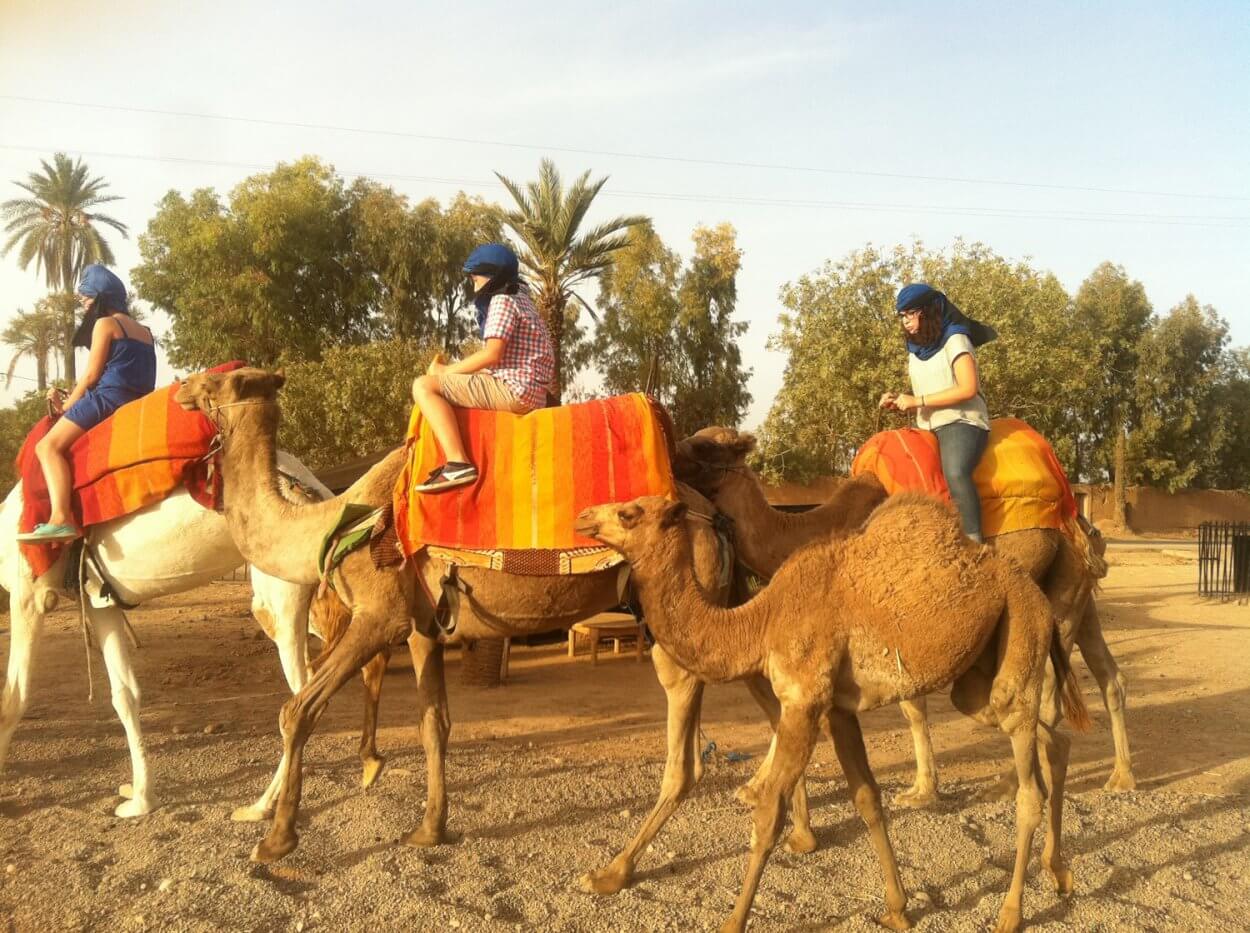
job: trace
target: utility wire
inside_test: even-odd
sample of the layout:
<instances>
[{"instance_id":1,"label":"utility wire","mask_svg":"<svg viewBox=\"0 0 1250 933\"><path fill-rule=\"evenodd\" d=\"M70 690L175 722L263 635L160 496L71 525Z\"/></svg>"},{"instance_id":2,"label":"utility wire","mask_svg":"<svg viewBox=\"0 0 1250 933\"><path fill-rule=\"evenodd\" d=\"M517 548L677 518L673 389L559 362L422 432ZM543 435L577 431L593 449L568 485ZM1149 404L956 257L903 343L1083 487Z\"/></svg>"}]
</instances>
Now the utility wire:
<instances>
[{"instance_id":1,"label":"utility wire","mask_svg":"<svg viewBox=\"0 0 1250 933\"><path fill-rule=\"evenodd\" d=\"M711 159L654 153L608 150L517 142L311 122L249 117L201 112L158 109L17 95L0 94L0 100L148 115L210 120L295 129L308 129L365 135L518 149L543 152L554 152L697 165L903 180L1012 187L1030 189L1226 201L1250 201L1250 195L1209 194L1109 187L1068 185L1005 179L915 174L750 161Z\"/></svg>"},{"instance_id":2,"label":"utility wire","mask_svg":"<svg viewBox=\"0 0 1250 933\"><path fill-rule=\"evenodd\" d=\"M637 198L699 203L718 203L795 208L836 209L855 211L995 218L1199 227L1226 229L1246 229L1250 216L1234 215L1186 215L1091 212L1072 210L1045 211L974 206L948 206L898 203L766 198L737 195L703 194L624 190L604 190L602 196L621 198ZM258 170L270 169L274 163L249 162L83 150L67 147L32 146L0 144L0 150L39 152L60 151L80 156ZM379 172L338 170L343 176L491 189L504 188L498 181Z\"/></svg>"}]
</instances>

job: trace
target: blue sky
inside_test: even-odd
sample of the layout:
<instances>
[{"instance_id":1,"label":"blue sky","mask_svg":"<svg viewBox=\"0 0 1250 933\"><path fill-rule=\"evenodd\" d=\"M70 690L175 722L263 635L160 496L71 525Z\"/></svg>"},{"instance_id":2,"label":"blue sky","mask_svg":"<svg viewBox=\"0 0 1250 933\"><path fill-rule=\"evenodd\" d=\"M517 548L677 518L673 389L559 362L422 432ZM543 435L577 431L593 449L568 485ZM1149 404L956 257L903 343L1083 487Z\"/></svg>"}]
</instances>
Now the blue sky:
<instances>
[{"instance_id":1,"label":"blue sky","mask_svg":"<svg viewBox=\"0 0 1250 933\"><path fill-rule=\"evenodd\" d=\"M776 326L779 286L870 241L885 246L917 238L935 248L962 237L1053 271L1071 291L1103 259L1122 263L1162 312L1191 292L1229 319L1236 344L1250 344L1250 3L1005 4L1001 3L631 3L598 9L590 4L326 2L113 2L92 7L65 0L5 0L0 6L0 198L21 193L10 185L56 149L78 153L124 197L111 211L131 226L132 240L114 242L123 276L139 260L135 241L165 191L209 186L223 193L247 175L304 154L316 154L346 173L372 174L413 198L449 198L458 188L500 199L491 171L526 180L546 153L570 176L586 169L611 176L597 214L646 212L669 244L688 254L690 231L698 223L733 222L745 251L738 312L751 326L742 350L755 372L750 427L761 421L781 381L785 359L763 348ZM0 320L41 297L41 281L0 259ZM135 111L171 111L303 124L286 126Z\"/></svg>"}]
</instances>

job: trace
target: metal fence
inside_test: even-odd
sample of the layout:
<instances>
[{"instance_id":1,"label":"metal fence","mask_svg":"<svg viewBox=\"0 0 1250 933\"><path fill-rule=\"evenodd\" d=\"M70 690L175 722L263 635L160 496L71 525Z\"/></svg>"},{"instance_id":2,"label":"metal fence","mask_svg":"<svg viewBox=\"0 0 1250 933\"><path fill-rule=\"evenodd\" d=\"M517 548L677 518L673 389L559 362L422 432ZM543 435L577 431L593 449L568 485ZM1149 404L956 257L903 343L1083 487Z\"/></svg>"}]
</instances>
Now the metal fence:
<instances>
[{"instance_id":1,"label":"metal fence","mask_svg":"<svg viewBox=\"0 0 1250 933\"><path fill-rule=\"evenodd\" d=\"M1243 601L1250 597L1250 522L1205 522L1199 526L1199 592L1201 596L1227 599L1236 597Z\"/></svg>"}]
</instances>

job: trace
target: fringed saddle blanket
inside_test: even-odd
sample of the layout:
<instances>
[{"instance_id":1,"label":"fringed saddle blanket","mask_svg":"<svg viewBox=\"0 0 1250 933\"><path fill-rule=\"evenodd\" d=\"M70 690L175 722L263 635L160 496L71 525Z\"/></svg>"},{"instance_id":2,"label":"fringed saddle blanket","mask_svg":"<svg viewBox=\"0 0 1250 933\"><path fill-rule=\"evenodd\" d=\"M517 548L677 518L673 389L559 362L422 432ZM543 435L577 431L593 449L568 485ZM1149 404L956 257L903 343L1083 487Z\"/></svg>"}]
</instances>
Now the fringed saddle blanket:
<instances>
[{"instance_id":1,"label":"fringed saddle blanket","mask_svg":"<svg viewBox=\"0 0 1250 933\"><path fill-rule=\"evenodd\" d=\"M587 507L649 495L676 498L665 412L643 394L629 395L534 411L524 415L473 409L457 409L461 435L481 477L475 484L435 494L419 494L412 489L446 459L418 408L414 408L407 435L408 456L394 493L395 524L403 554L411 556L427 546L442 559L516 573L540 575L590 572L620 563L619 555L596 541L574 534L575 515Z\"/></svg>"},{"instance_id":2,"label":"fringed saddle blanket","mask_svg":"<svg viewBox=\"0 0 1250 933\"><path fill-rule=\"evenodd\" d=\"M219 488L208 457L217 430L208 418L198 411L186 411L173 400L180 383L174 383L119 408L113 415L84 434L70 449L69 457L73 479L73 510L76 522L82 528L124 517L164 498L180 487L186 487L196 501L208 508L216 507ZM55 419L45 416L30 431L15 464L22 481L23 509L19 530L26 533L50 516L50 502L43 473L33 448L52 426ZM22 551L36 576L42 575L55 563L66 543L21 544ZM232 363L211 371L227 371L243 364Z\"/></svg>"},{"instance_id":3,"label":"fringed saddle blanket","mask_svg":"<svg viewBox=\"0 0 1250 933\"><path fill-rule=\"evenodd\" d=\"M981 499L983 532L986 537L1033 528L1056 528L1071 535L1077 507L1066 474L1048 442L1025 422L1018 419L996 419L992 421L988 446L973 476ZM889 494L904 491L921 491L949 500L949 493L941 468L937 439L931 431L905 428L875 434L859 450L851 466L851 475L875 474Z\"/></svg>"}]
</instances>

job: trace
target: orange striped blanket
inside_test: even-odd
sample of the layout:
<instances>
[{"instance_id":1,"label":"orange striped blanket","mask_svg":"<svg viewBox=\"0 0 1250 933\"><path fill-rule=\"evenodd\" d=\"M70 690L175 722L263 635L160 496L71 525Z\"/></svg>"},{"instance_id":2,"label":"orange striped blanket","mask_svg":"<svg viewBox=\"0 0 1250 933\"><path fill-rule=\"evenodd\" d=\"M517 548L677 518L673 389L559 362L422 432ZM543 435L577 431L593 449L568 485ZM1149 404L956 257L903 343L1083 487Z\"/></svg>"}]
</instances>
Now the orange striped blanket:
<instances>
[{"instance_id":1,"label":"orange striped blanket","mask_svg":"<svg viewBox=\"0 0 1250 933\"><path fill-rule=\"evenodd\" d=\"M403 552L410 557L426 546L513 551L572 551L587 548L603 549L602 543L574 534L575 515L589 506L649 495L676 497L664 413L641 393L601 400L538 410L522 415L475 409L456 409L461 435L481 477L475 484L435 494L419 494L412 489L446 458L418 408L413 409L406 440L408 456L394 493L395 523Z\"/></svg>"},{"instance_id":2,"label":"orange striped blanket","mask_svg":"<svg viewBox=\"0 0 1250 933\"><path fill-rule=\"evenodd\" d=\"M205 458L217 431L209 419L199 411L186 411L173 400L178 382L120 407L112 416L83 435L69 450L73 482L73 509L76 521L83 528L125 516L160 500L183 485L204 507L215 508L218 489ZM31 430L16 461L24 502L19 531L26 532L50 516L50 503L43 473L34 452L35 445L51 428L54 419L45 416ZM47 571L59 557L65 543L21 544L22 551L37 577ZM243 364L227 364L212 371L225 371Z\"/></svg>"},{"instance_id":3,"label":"orange striped blanket","mask_svg":"<svg viewBox=\"0 0 1250 933\"><path fill-rule=\"evenodd\" d=\"M987 448L973 476L981 498L983 531L985 537L1034 528L1056 528L1071 534L1077 508L1066 474L1048 442L1021 419L993 419ZM949 500L949 492L942 473L936 436L931 432L911 427L874 434L859 450L851 466L851 475L875 474L890 495L900 491L922 491Z\"/></svg>"}]
</instances>

